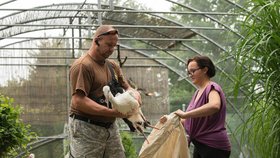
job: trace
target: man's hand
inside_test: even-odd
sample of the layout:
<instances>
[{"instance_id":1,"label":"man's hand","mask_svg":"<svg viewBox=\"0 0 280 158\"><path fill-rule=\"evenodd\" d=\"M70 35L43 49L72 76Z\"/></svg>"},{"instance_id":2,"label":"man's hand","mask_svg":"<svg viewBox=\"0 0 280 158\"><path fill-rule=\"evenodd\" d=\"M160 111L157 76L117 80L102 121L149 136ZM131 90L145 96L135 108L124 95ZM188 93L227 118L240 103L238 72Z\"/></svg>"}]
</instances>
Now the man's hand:
<instances>
[{"instance_id":1,"label":"man's hand","mask_svg":"<svg viewBox=\"0 0 280 158\"><path fill-rule=\"evenodd\" d=\"M114 117L123 118L128 118L132 116L133 114L134 113L130 112L126 114L121 113L115 109L110 109L113 111L114 115Z\"/></svg>"},{"instance_id":2,"label":"man's hand","mask_svg":"<svg viewBox=\"0 0 280 158\"><path fill-rule=\"evenodd\" d=\"M140 92L139 92L135 89L131 88L127 89L132 92L133 92L134 97L138 102L141 107L142 104L142 100Z\"/></svg>"}]
</instances>

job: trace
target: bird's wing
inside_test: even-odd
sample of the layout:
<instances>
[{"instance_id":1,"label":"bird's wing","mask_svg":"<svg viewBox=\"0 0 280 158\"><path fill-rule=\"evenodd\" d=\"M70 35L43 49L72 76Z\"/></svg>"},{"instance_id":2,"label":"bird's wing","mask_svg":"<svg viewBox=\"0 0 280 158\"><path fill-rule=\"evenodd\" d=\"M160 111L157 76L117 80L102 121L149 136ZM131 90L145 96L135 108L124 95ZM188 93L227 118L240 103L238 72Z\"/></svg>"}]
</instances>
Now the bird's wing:
<instances>
[{"instance_id":1,"label":"bird's wing","mask_svg":"<svg viewBox=\"0 0 280 158\"><path fill-rule=\"evenodd\" d=\"M135 107L139 106L138 103L139 105L138 101L127 92L123 93L118 95L119 96L114 97L114 107L120 112L124 114L126 114L133 111L135 108Z\"/></svg>"}]
</instances>

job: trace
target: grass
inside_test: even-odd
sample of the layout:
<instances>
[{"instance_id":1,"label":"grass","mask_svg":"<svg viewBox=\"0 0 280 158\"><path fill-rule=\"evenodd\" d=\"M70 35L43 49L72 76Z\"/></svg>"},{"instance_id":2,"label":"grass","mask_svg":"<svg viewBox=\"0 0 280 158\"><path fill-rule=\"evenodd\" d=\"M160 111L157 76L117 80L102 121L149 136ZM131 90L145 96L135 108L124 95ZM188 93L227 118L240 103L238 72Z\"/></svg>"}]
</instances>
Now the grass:
<instances>
[{"instance_id":1,"label":"grass","mask_svg":"<svg viewBox=\"0 0 280 158\"><path fill-rule=\"evenodd\" d=\"M239 40L237 51L233 52L236 62L235 75L235 88L236 94L240 93L239 89L247 90L243 93L246 97L242 111L244 113L250 114L246 120L245 123L240 125L236 131L241 136L240 143L242 147L246 147L246 152L250 157L261 158L276 158L280 157L280 77L280 67L280 23L279 19L280 15L280 3L276 0L254 0L249 4L253 5L251 12L246 18L244 22L243 32L245 39Z\"/></svg>"}]
</instances>

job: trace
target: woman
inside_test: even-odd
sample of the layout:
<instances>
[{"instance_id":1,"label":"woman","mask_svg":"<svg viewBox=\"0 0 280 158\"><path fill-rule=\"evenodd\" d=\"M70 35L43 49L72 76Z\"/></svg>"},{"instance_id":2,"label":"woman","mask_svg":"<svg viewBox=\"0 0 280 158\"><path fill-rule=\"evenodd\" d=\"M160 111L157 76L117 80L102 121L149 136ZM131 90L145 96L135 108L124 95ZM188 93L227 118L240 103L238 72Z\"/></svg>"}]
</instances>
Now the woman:
<instances>
[{"instance_id":1,"label":"woman","mask_svg":"<svg viewBox=\"0 0 280 158\"><path fill-rule=\"evenodd\" d=\"M220 86L216 83L210 80L215 74L215 67L212 61L208 57L204 56L197 56L187 61L187 72L193 84L197 86L197 90L194 94L192 98L186 111L178 110L174 113L180 117L189 137L189 141L193 143L194 147L193 158L229 158L231 149L230 143L225 126L226 110L226 102L224 94Z\"/></svg>"}]
</instances>

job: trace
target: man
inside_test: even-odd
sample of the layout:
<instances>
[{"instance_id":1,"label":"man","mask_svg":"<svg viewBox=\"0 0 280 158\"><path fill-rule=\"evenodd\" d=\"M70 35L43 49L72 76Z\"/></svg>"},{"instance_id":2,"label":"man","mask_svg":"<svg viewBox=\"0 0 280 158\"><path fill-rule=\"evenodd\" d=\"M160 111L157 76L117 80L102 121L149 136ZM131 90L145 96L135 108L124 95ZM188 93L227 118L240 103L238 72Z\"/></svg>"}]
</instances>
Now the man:
<instances>
[{"instance_id":1,"label":"man","mask_svg":"<svg viewBox=\"0 0 280 158\"><path fill-rule=\"evenodd\" d=\"M69 126L70 132L69 136L70 140L70 158L104 158L102 157L110 158L125 158L124 149L122 145L118 128L115 122L116 118L126 118L130 116L124 115L115 110L108 106L107 108L102 89L106 85L111 84L112 79L116 79L123 89L127 90L131 88L124 77L120 68L116 63L107 59L113 52L118 42L118 31L110 25L103 25L96 29L91 47L84 56L81 57L74 62L70 69L70 79L72 92L71 107L69 122ZM140 94L135 89L135 95L140 103L141 101Z\"/></svg>"}]
</instances>

